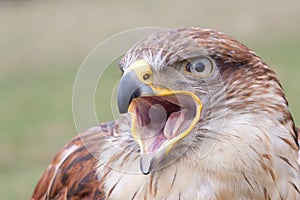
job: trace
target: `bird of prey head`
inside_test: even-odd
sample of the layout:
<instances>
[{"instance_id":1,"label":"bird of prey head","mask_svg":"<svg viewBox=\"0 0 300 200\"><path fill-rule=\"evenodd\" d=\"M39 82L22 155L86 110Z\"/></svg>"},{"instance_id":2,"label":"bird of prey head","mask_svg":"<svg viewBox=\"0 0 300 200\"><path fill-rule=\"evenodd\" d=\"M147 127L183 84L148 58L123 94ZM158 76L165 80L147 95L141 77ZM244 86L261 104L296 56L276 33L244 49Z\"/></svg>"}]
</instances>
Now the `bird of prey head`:
<instances>
[{"instance_id":1,"label":"bird of prey head","mask_svg":"<svg viewBox=\"0 0 300 200\"><path fill-rule=\"evenodd\" d=\"M141 171L147 175L151 170L163 168L171 162L181 157L188 148L198 151L199 156L211 150L218 141L236 137L244 137L256 129L267 129L263 132L268 132L273 127L288 127L286 134L296 147L297 143L292 120L287 108L287 104L280 85L274 73L255 53L239 42L221 33L209 30L191 28L173 30L157 33L143 40L132 47L121 61L121 68L124 73L120 83L118 98L119 109L121 113L131 113L132 121L132 136L140 146L141 160ZM274 133L282 130L274 128ZM257 139L249 137L249 141ZM232 131L227 133L227 129Z\"/></svg>"},{"instance_id":2,"label":"bird of prey head","mask_svg":"<svg viewBox=\"0 0 300 200\"><path fill-rule=\"evenodd\" d=\"M300 199L300 187L297 132L282 88L275 74L257 54L236 40L222 33L212 30L196 28L181 28L156 33L136 43L119 62L123 73L118 92L118 104L121 117L114 122L104 123L80 135L63 148L45 173L35 190L33 198L45 197L49 198L64 197L112 199L244 199ZM113 170L117 169L131 169L140 164L141 173L130 173L125 170Z\"/></svg>"}]
</instances>

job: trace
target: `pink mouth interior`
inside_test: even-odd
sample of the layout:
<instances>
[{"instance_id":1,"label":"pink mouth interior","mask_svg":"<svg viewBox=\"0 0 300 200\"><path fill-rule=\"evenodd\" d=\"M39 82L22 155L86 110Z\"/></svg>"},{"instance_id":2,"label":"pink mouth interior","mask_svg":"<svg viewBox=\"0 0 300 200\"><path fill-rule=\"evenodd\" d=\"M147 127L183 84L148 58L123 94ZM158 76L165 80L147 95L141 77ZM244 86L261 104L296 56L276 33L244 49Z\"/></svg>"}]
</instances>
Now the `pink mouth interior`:
<instances>
[{"instance_id":1,"label":"pink mouth interior","mask_svg":"<svg viewBox=\"0 0 300 200\"><path fill-rule=\"evenodd\" d=\"M187 129L190 125L196 115L196 104L190 96L182 94L175 94L177 95L160 96L140 97L133 100L134 108L131 113L136 120L134 127L138 138L142 141L144 149L142 150L146 153L156 152L164 143L174 138L179 135Z\"/></svg>"}]
</instances>

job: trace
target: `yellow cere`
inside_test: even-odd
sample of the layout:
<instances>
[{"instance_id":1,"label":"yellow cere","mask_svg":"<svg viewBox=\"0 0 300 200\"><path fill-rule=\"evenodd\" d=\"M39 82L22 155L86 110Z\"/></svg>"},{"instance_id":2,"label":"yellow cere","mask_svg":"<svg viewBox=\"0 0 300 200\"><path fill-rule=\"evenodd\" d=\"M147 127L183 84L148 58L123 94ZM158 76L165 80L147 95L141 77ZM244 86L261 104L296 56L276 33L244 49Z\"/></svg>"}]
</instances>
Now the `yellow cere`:
<instances>
[{"instance_id":1,"label":"yellow cere","mask_svg":"<svg viewBox=\"0 0 300 200\"><path fill-rule=\"evenodd\" d=\"M148 82L149 81L145 81L143 77L146 74L152 75L152 71L150 65L144 60L139 60L135 62L126 69L125 74L128 71L133 71L135 72L137 76L140 81L147 84Z\"/></svg>"}]
</instances>

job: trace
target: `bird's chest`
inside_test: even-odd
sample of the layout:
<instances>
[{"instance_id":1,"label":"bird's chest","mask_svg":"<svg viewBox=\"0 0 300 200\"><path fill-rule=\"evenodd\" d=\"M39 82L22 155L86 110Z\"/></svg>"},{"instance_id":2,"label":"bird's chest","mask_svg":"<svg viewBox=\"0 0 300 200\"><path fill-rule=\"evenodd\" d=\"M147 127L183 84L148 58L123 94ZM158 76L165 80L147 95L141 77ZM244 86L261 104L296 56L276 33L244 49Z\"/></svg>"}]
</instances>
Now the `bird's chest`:
<instances>
[{"instance_id":1,"label":"bird's chest","mask_svg":"<svg viewBox=\"0 0 300 200\"><path fill-rule=\"evenodd\" d=\"M161 174L155 173L147 175L139 174L132 174L121 172L111 172L107 179L105 183L105 188L108 199L171 199L202 199L206 197L214 197L214 190L211 186L208 180L203 179L199 173L191 172L190 170L176 169L175 168L167 171Z\"/></svg>"},{"instance_id":2,"label":"bird's chest","mask_svg":"<svg viewBox=\"0 0 300 200\"><path fill-rule=\"evenodd\" d=\"M222 174L222 172L214 173L199 171L196 169L187 168L182 166L181 167L170 168L160 173L150 173L149 175L135 174L117 171L111 171L106 177L104 184L106 199L166 199L170 200L185 199L241 199L242 196L245 199L263 199L264 193L258 190L251 189L246 181L238 181L243 179L235 174L234 173L230 176L226 173Z\"/></svg>"}]
</instances>

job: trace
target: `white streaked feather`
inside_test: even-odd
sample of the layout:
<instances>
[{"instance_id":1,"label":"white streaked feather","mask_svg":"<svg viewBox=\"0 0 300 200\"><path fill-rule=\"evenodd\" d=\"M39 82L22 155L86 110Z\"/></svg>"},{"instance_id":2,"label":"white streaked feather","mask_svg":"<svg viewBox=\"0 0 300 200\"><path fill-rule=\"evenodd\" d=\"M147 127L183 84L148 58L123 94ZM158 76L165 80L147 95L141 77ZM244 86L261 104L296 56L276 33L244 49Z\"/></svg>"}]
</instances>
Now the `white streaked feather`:
<instances>
[{"instance_id":1,"label":"white streaked feather","mask_svg":"<svg viewBox=\"0 0 300 200\"><path fill-rule=\"evenodd\" d=\"M64 149L64 151L60 154L61 156L59 163L58 163L54 166L54 170L53 174L57 174L63 162L79 147L76 145L74 145L68 148ZM50 183L49 181L49 186L51 186L52 185L54 180L55 180L56 176L52 176ZM49 194L52 187L48 187L47 195L48 194ZM48 168L50 168L53 166L51 165L50 164Z\"/></svg>"}]
</instances>

